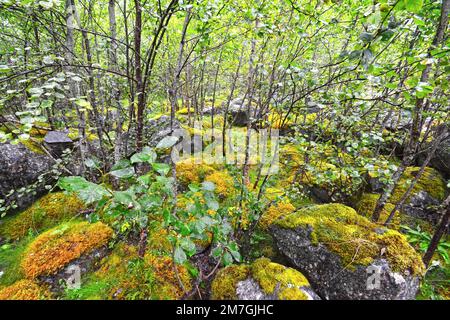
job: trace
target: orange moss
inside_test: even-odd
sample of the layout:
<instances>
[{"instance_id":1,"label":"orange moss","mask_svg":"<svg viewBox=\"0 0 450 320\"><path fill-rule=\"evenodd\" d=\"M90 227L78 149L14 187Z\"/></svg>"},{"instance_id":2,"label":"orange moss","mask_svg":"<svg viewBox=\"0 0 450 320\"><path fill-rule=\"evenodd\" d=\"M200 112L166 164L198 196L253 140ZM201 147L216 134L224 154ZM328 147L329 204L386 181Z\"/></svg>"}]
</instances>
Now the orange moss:
<instances>
[{"instance_id":1,"label":"orange moss","mask_svg":"<svg viewBox=\"0 0 450 320\"><path fill-rule=\"evenodd\" d=\"M46 275L53 274L73 260L78 258L82 255L88 253L94 249L103 246L111 239L113 232L111 228L100 222L90 224L87 222L72 222L70 223L65 223L46 232L37 237L27 248L21 265L27 278L32 279L42 275Z\"/></svg>"},{"instance_id":2,"label":"orange moss","mask_svg":"<svg viewBox=\"0 0 450 320\"><path fill-rule=\"evenodd\" d=\"M49 291L41 287L33 281L28 280L24 279L17 282L10 286L0 289L0 300L37 300L50 299L51 295Z\"/></svg>"}]
</instances>

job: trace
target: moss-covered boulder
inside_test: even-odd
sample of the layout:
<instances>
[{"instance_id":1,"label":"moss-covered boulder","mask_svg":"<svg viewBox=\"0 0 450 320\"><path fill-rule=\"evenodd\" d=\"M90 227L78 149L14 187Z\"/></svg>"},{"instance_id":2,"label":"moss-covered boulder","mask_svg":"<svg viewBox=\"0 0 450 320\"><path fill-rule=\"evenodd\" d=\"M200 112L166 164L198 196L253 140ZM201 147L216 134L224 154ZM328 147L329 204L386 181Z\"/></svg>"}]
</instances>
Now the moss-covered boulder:
<instances>
[{"instance_id":1,"label":"moss-covered boulder","mask_svg":"<svg viewBox=\"0 0 450 320\"><path fill-rule=\"evenodd\" d=\"M5 218L0 225L0 237L12 240L16 240L25 236L29 231L38 232L47 229L56 225L79 214L85 207L82 201L74 195L68 195L61 192L46 194L36 202L29 208L14 216Z\"/></svg>"},{"instance_id":2,"label":"moss-covered boulder","mask_svg":"<svg viewBox=\"0 0 450 320\"><path fill-rule=\"evenodd\" d=\"M4 288L0 288L0 300L43 300L50 299L51 295L49 291L45 288L41 287L40 285L33 281L24 279L17 282L10 286Z\"/></svg>"},{"instance_id":3,"label":"moss-covered boulder","mask_svg":"<svg viewBox=\"0 0 450 320\"><path fill-rule=\"evenodd\" d=\"M322 297L328 299L414 299L419 285L419 280L424 272L424 267L420 256L408 243L405 236L394 230L387 229L371 222L357 213L354 209L341 204L326 204L305 207L276 221L270 228L278 248L288 259L295 266L305 274L318 294ZM370 281L379 279L379 287L373 288Z\"/></svg>"},{"instance_id":4,"label":"moss-covered boulder","mask_svg":"<svg viewBox=\"0 0 450 320\"><path fill-rule=\"evenodd\" d=\"M436 217L436 213L429 206L426 212L429 213L427 214L414 216L407 213L412 213L413 208L410 204L405 210L397 211L393 217L389 226L390 229L401 230L401 226L405 225L415 229L418 225L423 230L431 232L433 231L433 225L432 221L437 224ZM363 193L360 198L355 204L354 209L361 215L369 219L371 219L374 210L377 202L381 194L369 193ZM380 215L379 223L383 224L389 216L392 211L395 207L395 205L391 203L387 203L382 211ZM422 199L420 203L425 203L426 199ZM417 196L411 202L415 203ZM417 195L421 196L426 194L420 193ZM425 211L420 210L420 213L425 213Z\"/></svg>"},{"instance_id":5,"label":"moss-covered boulder","mask_svg":"<svg viewBox=\"0 0 450 320\"><path fill-rule=\"evenodd\" d=\"M168 299L173 300L182 298L185 292L192 290L191 277L185 266L177 265L175 270L172 258L167 255L161 255L150 252L146 254L143 259L138 257L138 252L137 247L123 243L118 243L109 255L101 260L99 269L89 275L79 289L68 291L66 298L71 299L78 299L85 300L100 299L117 300L156 299L163 300Z\"/></svg>"},{"instance_id":6,"label":"moss-covered boulder","mask_svg":"<svg viewBox=\"0 0 450 320\"><path fill-rule=\"evenodd\" d=\"M434 169L429 167L426 167L423 173L420 177L417 182L414 186L407 201L411 199L415 195L421 191L423 191L427 193L436 200L441 201L445 198L446 192L446 185L440 173ZM405 171L400 179L389 200L392 204L398 202L409 187L412 181L416 176L420 170L420 167L407 167Z\"/></svg>"},{"instance_id":7,"label":"moss-covered boulder","mask_svg":"<svg viewBox=\"0 0 450 320\"><path fill-rule=\"evenodd\" d=\"M30 243L26 249L21 264L26 278L33 279L40 277L50 276L55 274L70 263L84 255L89 254L95 250L104 247L112 237L113 231L110 227L100 222L91 224L87 222L71 222L62 224L43 233Z\"/></svg>"},{"instance_id":8,"label":"moss-covered boulder","mask_svg":"<svg viewBox=\"0 0 450 320\"><path fill-rule=\"evenodd\" d=\"M39 183L39 176L47 173L55 162L50 157L33 152L21 144L14 145L9 143L0 143L0 199L5 201L4 205L13 203L17 206L13 211L19 211L24 209L35 201L37 197L45 193L44 183ZM30 192L26 192L26 188L36 183L36 187Z\"/></svg>"},{"instance_id":9,"label":"moss-covered boulder","mask_svg":"<svg viewBox=\"0 0 450 320\"><path fill-rule=\"evenodd\" d=\"M232 265L219 270L211 286L211 298L215 300L265 300L269 299L286 300L314 300L319 298L310 287L308 280L298 271L273 262L266 258L261 258L256 260L250 265Z\"/></svg>"}]
</instances>

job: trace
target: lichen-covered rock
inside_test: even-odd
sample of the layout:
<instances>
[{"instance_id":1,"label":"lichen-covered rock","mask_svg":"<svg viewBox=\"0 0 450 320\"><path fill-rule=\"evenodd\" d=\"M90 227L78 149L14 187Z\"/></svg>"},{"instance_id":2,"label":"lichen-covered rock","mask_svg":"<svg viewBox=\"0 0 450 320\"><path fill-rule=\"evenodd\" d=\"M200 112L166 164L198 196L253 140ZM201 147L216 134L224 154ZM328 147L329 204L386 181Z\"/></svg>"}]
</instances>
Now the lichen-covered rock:
<instances>
[{"instance_id":1,"label":"lichen-covered rock","mask_svg":"<svg viewBox=\"0 0 450 320\"><path fill-rule=\"evenodd\" d=\"M108 226L100 222L91 224L87 222L68 222L60 225L45 232L40 235L32 242L29 245L25 251L21 266L27 279L32 279L43 276L47 276L55 274L60 270L76 259L106 245L108 241L112 238L113 230Z\"/></svg>"},{"instance_id":2,"label":"lichen-covered rock","mask_svg":"<svg viewBox=\"0 0 450 320\"><path fill-rule=\"evenodd\" d=\"M16 240L25 236L30 231L37 232L54 226L62 222L79 214L85 207L82 201L74 195L64 194L62 191L45 195L24 211L14 216L5 218L4 221L0 221L0 237L12 240Z\"/></svg>"},{"instance_id":3,"label":"lichen-covered rock","mask_svg":"<svg viewBox=\"0 0 450 320\"><path fill-rule=\"evenodd\" d=\"M231 123L236 126L243 126L247 125L249 118L256 118L257 111L254 105L250 105L250 111L249 113L248 103L247 99L244 103L243 99L238 98L231 101L228 109L228 113L231 118Z\"/></svg>"},{"instance_id":4,"label":"lichen-covered rock","mask_svg":"<svg viewBox=\"0 0 450 320\"><path fill-rule=\"evenodd\" d=\"M447 128L444 128L449 134L439 145L436 150L434 155L431 159L429 165L437 170L441 173L447 178L450 178L450 125L447 124ZM419 165L422 165L428 153L430 147L430 143L425 143L422 150L427 152L421 152L418 157L418 161Z\"/></svg>"},{"instance_id":5,"label":"lichen-covered rock","mask_svg":"<svg viewBox=\"0 0 450 320\"><path fill-rule=\"evenodd\" d=\"M34 281L23 279L25 280L20 280L10 286L0 289L0 300L43 300L52 298L50 292L46 289L40 286Z\"/></svg>"},{"instance_id":6,"label":"lichen-covered rock","mask_svg":"<svg viewBox=\"0 0 450 320\"><path fill-rule=\"evenodd\" d=\"M215 300L222 300L226 299L239 300L315 300L320 299L310 287L308 280L298 271L273 262L266 258L261 258L256 260L250 265L231 265L220 270L213 281L211 287L211 298Z\"/></svg>"},{"instance_id":7,"label":"lichen-covered rock","mask_svg":"<svg viewBox=\"0 0 450 320\"><path fill-rule=\"evenodd\" d=\"M384 228L357 214L355 210L341 204L324 204L304 208L276 221L270 228L278 248L296 268L307 276L316 292L323 298L328 299L413 299L419 287L419 280L425 270L420 256L408 243L405 236L396 231ZM375 288L371 283L374 279L380 281L375 283Z\"/></svg>"},{"instance_id":8,"label":"lichen-covered rock","mask_svg":"<svg viewBox=\"0 0 450 320\"><path fill-rule=\"evenodd\" d=\"M441 201L445 198L446 192L446 186L445 182L440 174L434 168L426 167L423 173L414 186L407 200L408 201L416 194L421 191L427 192L430 196L439 201ZM405 171L400 179L389 200L392 204L398 202L409 187L412 181L418 173L420 171L420 167L407 167Z\"/></svg>"},{"instance_id":9,"label":"lichen-covered rock","mask_svg":"<svg viewBox=\"0 0 450 320\"><path fill-rule=\"evenodd\" d=\"M51 158L45 155L34 153L21 144L15 145L3 142L0 146L0 199L4 199L7 203L11 203L15 202L17 211L22 210L32 203L41 195L45 192L44 184L39 184L38 181L39 176L47 172L51 169L53 162ZM20 189L28 187L36 182L37 185L33 192L18 192ZM11 190L17 191L9 195Z\"/></svg>"}]
</instances>

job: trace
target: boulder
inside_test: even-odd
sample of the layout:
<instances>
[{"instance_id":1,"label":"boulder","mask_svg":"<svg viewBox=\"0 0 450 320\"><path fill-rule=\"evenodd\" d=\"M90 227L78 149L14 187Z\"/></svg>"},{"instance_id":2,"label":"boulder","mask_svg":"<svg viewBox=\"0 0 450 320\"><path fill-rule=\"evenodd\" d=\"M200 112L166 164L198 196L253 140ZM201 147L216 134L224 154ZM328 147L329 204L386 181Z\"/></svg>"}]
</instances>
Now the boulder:
<instances>
[{"instance_id":1,"label":"boulder","mask_svg":"<svg viewBox=\"0 0 450 320\"><path fill-rule=\"evenodd\" d=\"M448 132L448 136L442 141L437 148L433 157L431 158L429 166L434 168L444 175L446 178L450 178L450 128L444 129ZM428 143L424 145L423 150L424 152L420 153L418 160L418 165L422 165L427 155L427 150L431 147Z\"/></svg>"},{"instance_id":2,"label":"boulder","mask_svg":"<svg viewBox=\"0 0 450 320\"><path fill-rule=\"evenodd\" d=\"M273 262L266 258L261 258L256 260L250 265L231 265L220 270L214 279L211 286L211 298L215 300L231 299L234 300L320 300L319 296L312 290L307 279L298 271Z\"/></svg>"},{"instance_id":3,"label":"boulder","mask_svg":"<svg viewBox=\"0 0 450 320\"><path fill-rule=\"evenodd\" d=\"M41 195L46 191L43 183L39 183L38 178L50 170L54 162L51 158L45 155L34 153L24 146L20 144L14 145L8 143L0 144L0 199L5 199L7 204L16 204L18 210L22 210L31 204ZM26 187L30 187L36 183L36 187L28 193ZM10 190L16 190L11 195Z\"/></svg>"},{"instance_id":4,"label":"boulder","mask_svg":"<svg viewBox=\"0 0 450 320\"><path fill-rule=\"evenodd\" d=\"M147 140L147 145L151 147L155 147L164 137L171 135L173 130L180 129L182 124L176 119L174 119L173 123L172 131L171 129L171 121L170 116L163 115L155 119L149 120L145 128L145 136Z\"/></svg>"},{"instance_id":5,"label":"boulder","mask_svg":"<svg viewBox=\"0 0 450 320\"><path fill-rule=\"evenodd\" d=\"M288 259L291 264L308 278L315 291L324 299L368 299L372 300L397 299L414 299L419 286L419 280L425 269L420 256L408 243L405 236L396 231L382 227L357 214L355 210L341 204L323 204L303 208L276 221L270 226L270 230L275 240L278 250Z\"/></svg>"},{"instance_id":6,"label":"boulder","mask_svg":"<svg viewBox=\"0 0 450 320\"><path fill-rule=\"evenodd\" d=\"M228 114L231 118L231 123L236 126L246 126L249 119L256 116L256 110L255 106L251 105L250 108L250 114L248 108L248 102L238 98L231 101L228 110Z\"/></svg>"},{"instance_id":7,"label":"boulder","mask_svg":"<svg viewBox=\"0 0 450 320\"><path fill-rule=\"evenodd\" d=\"M65 149L73 149L73 142L68 136L68 132L58 131L48 131L44 138L44 144L51 154L55 157L61 157Z\"/></svg>"}]
</instances>

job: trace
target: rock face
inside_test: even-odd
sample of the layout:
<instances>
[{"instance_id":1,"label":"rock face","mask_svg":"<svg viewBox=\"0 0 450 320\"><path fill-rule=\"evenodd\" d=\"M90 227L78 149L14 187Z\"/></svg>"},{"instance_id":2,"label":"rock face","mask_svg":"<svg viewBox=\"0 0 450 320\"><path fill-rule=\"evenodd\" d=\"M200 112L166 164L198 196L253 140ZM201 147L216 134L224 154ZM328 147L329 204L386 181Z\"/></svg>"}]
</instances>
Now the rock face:
<instances>
[{"instance_id":1,"label":"rock face","mask_svg":"<svg viewBox=\"0 0 450 320\"><path fill-rule=\"evenodd\" d=\"M278 248L296 268L308 277L314 290L324 299L414 299L419 286L419 279L424 270L421 258L407 242L404 236L396 231L385 229L360 216L352 209L340 204L326 204L305 208L276 221L270 228Z\"/></svg>"},{"instance_id":2,"label":"rock face","mask_svg":"<svg viewBox=\"0 0 450 320\"><path fill-rule=\"evenodd\" d=\"M319 296L312 290L307 279L299 272L295 270L273 262L266 258L261 258L256 260L250 265L232 265L220 270L213 281L211 288L212 299L217 300L227 299L240 300L320 300Z\"/></svg>"},{"instance_id":3,"label":"rock face","mask_svg":"<svg viewBox=\"0 0 450 320\"><path fill-rule=\"evenodd\" d=\"M145 135L147 142L150 147L155 147L164 137L168 136L172 133L171 129L171 125L170 116L162 115L161 117L149 121L145 128ZM178 120L174 119L173 124L173 130L180 129L181 126Z\"/></svg>"},{"instance_id":4,"label":"rock face","mask_svg":"<svg viewBox=\"0 0 450 320\"><path fill-rule=\"evenodd\" d=\"M250 118L256 117L255 116L256 111L254 106L250 106L250 113L249 115L247 101L244 102L242 99L239 98L232 100L228 109L228 114L231 116L232 120L232 124L236 126L246 126L250 116Z\"/></svg>"},{"instance_id":5,"label":"rock face","mask_svg":"<svg viewBox=\"0 0 450 320\"><path fill-rule=\"evenodd\" d=\"M441 142L436 151L433 157L432 157L429 165L437 170L443 174L446 178L450 178L450 127L446 128L448 136ZM420 155L418 161L421 166L427 155L426 151ZM424 150L427 150L430 146L426 144L424 147Z\"/></svg>"},{"instance_id":6,"label":"rock face","mask_svg":"<svg viewBox=\"0 0 450 320\"><path fill-rule=\"evenodd\" d=\"M437 209L440 203L439 201L432 197L425 191L419 191L418 193L412 196L408 204L403 207L403 212L414 219L418 219L426 221L433 225L437 225L441 218Z\"/></svg>"},{"instance_id":7,"label":"rock face","mask_svg":"<svg viewBox=\"0 0 450 320\"><path fill-rule=\"evenodd\" d=\"M44 140L45 145L53 156L58 157L60 157L65 149L72 149L73 147L73 142L68 136L66 132L58 131L50 131L45 135Z\"/></svg>"},{"instance_id":8,"label":"rock face","mask_svg":"<svg viewBox=\"0 0 450 320\"><path fill-rule=\"evenodd\" d=\"M40 185L34 190L36 194L30 193L26 193L16 192L7 198L7 196L11 189L17 190L31 185L37 181L39 176L49 171L53 164L53 160L47 156L34 153L21 144L17 145L6 144L0 144L0 199L6 199L8 203L15 202L18 210L24 209L31 204L41 195L45 192L44 186Z\"/></svg>"}]
</instances>

